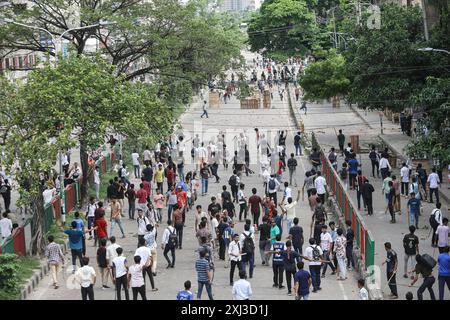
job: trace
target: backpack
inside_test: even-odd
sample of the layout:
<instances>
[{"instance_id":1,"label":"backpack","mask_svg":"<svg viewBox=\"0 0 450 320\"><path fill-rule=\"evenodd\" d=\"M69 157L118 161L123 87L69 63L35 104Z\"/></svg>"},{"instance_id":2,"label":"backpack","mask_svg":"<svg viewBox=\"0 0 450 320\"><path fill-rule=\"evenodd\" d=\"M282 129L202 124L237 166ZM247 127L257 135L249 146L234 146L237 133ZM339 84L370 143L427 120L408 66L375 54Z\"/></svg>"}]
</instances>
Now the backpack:
<instances>
[{"instance_id":1,"label":"backpack","mask_svg":"<svg viewBox=\"0 0 450 320\"><path fill-rule=\"evenodd\" d=\"M332 152L329 154L328 160L329 158L329 160L332 164L336 162L337 158L337 157L336 153Z\"/></svg>"},{"instance_id":2,"label":"backpack","mask_svg":"<svg viewBox=\"0 0 450 320\"><path fill-rule=\"evenodd\" d=\"M276 189L276 184L274 179L270 179L268 184L269 190L273 190Z\"/></svg>"},{"instance_id":3,"label":"backpack","mask_svg":"<svg viewBox=\"0 0 450 320\"><path fill-rule=\"evenodd\" d=\"M252 254L254 253L255 246L252 238L251 237L251 232L250 235L243 234L245 238L243 243L243 247L242 251L243 253Z\"/></svg>"},{"instance_id":4,"label":"backpack","mask_svg":"<svg viewBox=\"0 0 450 320\"><path fill-rule=\"evenodd\" d=\"M428 254L425 254L421 255L421 264L427 268L431 270L435 267L437 263L435 259L429 255Z\"/></svg>"},{"instance_id":5,"label":"backpack","mask_svg":"<svg viewBox=\"0 0 450 320\"><path fill-rule=\"evenodd\" d=\"M229 180L229 182L228 182L230 186L237 186L237 177L234 175L232 175Z\"/></svg>"},{"instance_id":6,"label":"backpack","mask_svg":"<svg viewBox=\"0 0 450 320\"><path fill-rule=\"evenodd\" d=\"M312 254L314 262L315 261L319 261L320 259L320 252L317 246L311 246L312 250Z\"/></svg>"},{"instance_id":7,"label":"backpack","mask_svg":"<svg viewBox=\"0 0 450 320\"><path fill-rule=\"evenodd\" d=\"M169 232L170 232L167 245L168 245L169 248L172 249L176 248L178 244L178 239L177 234L173 231L171 231L168 227Z\"/></svg>"},{"instance_id":8,"label":"backpack","mask_svg":"<svg viewBox=\"0 0 450 320\"><path fill-rule=\"evenodd\" d=\"M373 150L369 153L369 157L372 161L376 161L377 159L377 155L376 151L373 151Z\"/></svg>"},{"instance_id":9,"label":"backpack","mask_svg":"<svg viewBox=\"0 0 450 320\"><path fill-rule=\"evenodd\" d=\"M435 209L430 216L429 220L430 226L434 229L438 227L439 225L437 221L436 220L436 214L438 211L440 216L441 214L441 213L439 209Z\"/></svg>"}]
</instances>

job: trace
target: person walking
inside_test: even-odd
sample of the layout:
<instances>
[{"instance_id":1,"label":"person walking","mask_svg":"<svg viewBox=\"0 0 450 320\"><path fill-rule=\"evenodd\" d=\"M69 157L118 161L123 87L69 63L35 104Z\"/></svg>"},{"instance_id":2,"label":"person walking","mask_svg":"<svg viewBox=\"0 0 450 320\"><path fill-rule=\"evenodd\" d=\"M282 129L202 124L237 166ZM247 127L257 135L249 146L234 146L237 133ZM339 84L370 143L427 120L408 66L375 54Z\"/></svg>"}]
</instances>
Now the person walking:
<instances>
[{"instance_id":1,"label":"person walking","mask_svg":"<svg viewBox=\"0 0 450 320\"><path fill-rule=\"evenodd\" d=\"M117 255L112 261L112 271L113 283L116 287L117 300L121 300L121 295L122 287L125 292L125 296L126 300L129 300L129 295L128 276L128 271L129 269L126 257L122 256L123 250L120 246L116 249Z\"/></svg>"},{"instance_id":2,"label":"person walking","mask_svg":"<svg viewBox=\"0 0 450 320\"><path fill-rule=\"evenodd\" d=\"M212 274L209 263L206 259L206 250L199 250L199 258L196 260L195 265L197 276L198 285L197 300L201 300L202 292L205 286L209 299L210 300L214 300L212 292L212 288L211 284L212 280Z\"/></svg>"},{"instance_id":3,"label":"person walking","mask_svg":"<svg viewBox=\"0 0 450 320\"><path fill-rule=\"evenodd\" d=\"M65 260L64 255L59 244L54 243L54 235L49 235L47 239L49 243L46 248L45 252L45 256L50 266L51 274L54 288L57 289L59 288L58 281L58 274L61 266L64 266Z\"/></svg>"},{"instance_id":4,"label":"person walking","mask_svg":"<svg viewBox=\"0 0 450 320\"><path fill-rule=\"evenodd\" d=\"M405 235L403 239L403 246L405 251L404 260L404 273L403 277L408 278L411 269L413 271L413 264L416 257L419 253L419 241L418 237L414 234L416 230L415 225L410 225L409 230L410 233ZM413 279L413 276L410 277Z\"/></svg>"},{"instance_id":5,"label":"person walking","mask_svg":"<svg viewBox=\"0 0 450 320\"><path fill-rule=\"evenodd\" d=\"M251 213L253 217L253 224L255 225L259 225L259 219L261 212L262 205L262 201L261 197L257 195L257 189L253 187L252 191L252 195L249 199L248 202L250 205Z\"/></svg>"},{"instance_id":6,"label":"person walking","mask_svg":"<svg viewBox=\"0 0 450 320\"><path fill-rule=\"evenodd\" d=\"M400 171L401 181L401 193L406 199L408 196L409 184L410 172L409 168L404 161L402 164L402 167Z\"/></svg>"},{"instance_id":7,"label":"person walking","mask_svg":"<svg viewBox=\"0 0 450 320\"><path fill-rule=\"evenodd\" d=\"M287 163L288 168L289 172L289 185L293 186L292 185L292 184L293 179L295 183L295 187L297 187L296 168L298 164L297 165L297 161L295 158L294 153L291 153L290 158Z\"/></svg>"},{"instance_id":8,"label":"person walking","mask_svg":"<svg viewBox=\"0 0 450 320\"><path fill-rule=\"evenodd\" d=\"M440 183L439 175L436 172L436 168L434 167L432 168L432 172L428 177L427 182L429 186L429 196L430 194L429 202L432 203L433 203L433 194L435 194L437 204L439 201L439 190L438 190Z\"/></svg>"},{"instance_id":9,"label":"person walking","mask_svg":"<svg viewBox=\"0 0 450 320\"><path fill-rule=\"evenodd\" d=\"M284 260L282 252L286 250L286 246L284 242L281 241L281 233L276 235L275 241L272 245L270 251L266 253L273 255L272 261L273 277L273 287L281 289L285 287L283 284L284 264Z\"/></svg>"},{"instance_id":10,"label":"person walking","mask_svg":"<svg viewBox=\"0 0 450 320\"><path fill-rule=\"evenodd\" d=\"M295 285L296 263L300 258L300 254L296 252L293 248L292 241L288 240L285 245L285 250L281 252L284 264L283 267L286 274L286 280L288 292L287 294L290 296L292 295L292 279L294 279L294 285Z\"/></svg>"},{"instance_id":11,"label":"person walking","mask_svg":"<svg viewBox=\"0 0 450 320\"><path fill-rule=\"evenodd\" d=\"M131 155L132 159L132 161L134 169L134 173L135 179L139 179L141 177L140 168L140 158L139 154L136 149L135 149Z\"/></svg>"},{"instance_id":12,"label":"person walking","mask_svg":"<svg viewBox=\"0 0 450 320\"><path fill-rule=\"evenodd\" d=\"M97 256L96 254L97 261L97 265L100 272L102 285L102 289L107 289L111 288L107 285L108 278L110 275L110 270L107 257L107 246L106 248L107 240L103 238L99 240L99 247L97 250Z\"/></svg>"},{"instance_id":13,"label":"person walking","mask_svg":"<svg viewBox=\"0 0 450 320\"><path fill-rule=\"evenodd\" d=\"M353 244L355 236L354 237L354 232L352 228L352 224L351 220L347 220L345 221L346 229L347 229L345 237L346 237L346 252L347 266L348 270L355 269L355 262L353 258Z\"/></svg>"},{"instance_id":14,"label":"person walking","mask_svg":"<svg viewBox=\"0 0 450 320\"><path fill-rule=\"evenodd\" d=\"M175 250L177 246L178 239L177 237L176 230L173 225L173 221L169 220L168 226L165 230L163 234L162 242L161 247L162 247L164 256L168 264L167 268L174 268L175 262ZM172 261L169 259L168 254L169 250L171 252L172 260Z\"/></svg>"},{"instance_id":15,"label":"person walking","mask_svg":"<svg viewBox=\"0 0 450 320\"><path fill-rule=\"evenodd\" d=\"M372 172L372 177L375 178L375 171L377 174L378 179L380 176L380 169L379 171L380 163L380 156L376 149L377 148L373 145L369 154L369 159L371 160Z\"/></svg>"},{"instance_id":16,"label":"person walking","mask_svg":"<svg viewBox=\"0 0 450 320\"><path fill-rule=\"evenodd\" d=\"M443 221L442 219L443 224L437 227L436 234L438 239L437 244L439 251L439 253L442 253L445 247L449 246L449 238L450 229L448 226L448 218L443 218Z\"/></svg>"},{"instance_id":17,"label":"person walking","mask_svg":"<svg viewBox=\"0 0 450 320\"><path fill-rule=\"evenodd\" d=\"M75 277L76 281L80 284L81 288L81 292L82 300L94 300L94 292L93 287L96 282L96 276L95 269L89 266L89 257L82 257L82 267L78 269L76 273L75 272Z\"/></svg>"},{"instance_id":18,"label":"person walking","mask_svg":"<svg viewBox=\"0 0 450 320\"><path fill-rule=\"evenodd\" d=\"M71 224L71 229L66 230L65 231L61 225L61 230L66 234L69 236L69 246L71 250L71 254L73 269L73 273L75 273L76 263L76 259L78 258L80 263L80 267L84 266L83 265L82 258L83 241L82 240L84 235L84 231L78 230L78 226L76 221L74 220Z\"/></svg>"},{"instance_id":19,"label":"person walking","mask_svg":"<svg viewBox=\"0 0 450 320\"><path fill-rule=\"evenodd\" d=\"M209 167L207 163L205 161L202 165L202 167L200 170L201 179L202 187L202 196L204 196L208 194L208 184L209 178L211 175Z\"/></svg>"},{"instance_id":20,"label":"person walking","mask_svg":"<svg viewBox=\"0 0 450 320\"><path fill-rule=\"evenodd\" d=\"M177 244L176 249L182 249L183 235L184 224L183 221L183 216L181 208L180 208L178 203L174 205L174 211L172 217L177 236Z\"/></svg>"},{"instance_id":21,"label":"person walking","mask_svg":"<svg viewBox=\"0 0 450 320\"><path fill-rule=\"evenodd\" d=\"M240 279L233 284L232 294L233 296L233 300L249 300L252 295L251 283L246 280L246 274L245 270L241 270L240 272L239 270L239 277Z\"/></svg>"},{"instance_id":22,"label":"person walking","mask_svg":"<svg viewBox=\"0 0 450 320\"><path fill-rule=\"evenodd\" d=\"M386 154L383 153L381 156L381 159L379 163L380 171L382 179L383 180L385 180L388 176L388 174L392 169Z\"/></svg>"},{"instance_id":23,"label":"person walking","mask_svg":"<svg viewBox=\"0 0 450 320\"><path fill-rule=\"evenodd\" d=\"M437 244L438 240L436 231L437 231L438 226L442 225L442 220L441 203L436 203L436 208L432 210L429 220L430 225L432 229L432 241L431 246L433 247L437 247Z\"/></svg>"},{"instance_id":24,"label":"person walking","mask_svg":"<svg viewBox=\"0 0 450 320\"><path fill-rule=\"evenodd\" d=\"M387 242L383 244L387 253L387 257L386 260L381 264L384 265L386 264L386 273L388 281L388 285L391 291L390 298L394 299L398 299L398 296L396 280L396 275L398 267L398 260L396 252L392 249L392 246L390 242Z\"/></svg>"},{"instance_id":25,"label":"person walking","mask_svg":"<svg viewBox=\"0 0 450 320\"><path fill-rule=\"evenodd\" d=\"M432 274L432 270L420 255L418 254L416 258L417 263L414 270L415 276L411 282L410 287L412 287L418 280L420 274L424 279L422 284L419 288L417 292L417 296L418 300L423 300L423 292L428 289L430 296L431 300L436 300L433 288L432 287L435 282L435 278Z\"/></svg>"},{"instance_id":26,"label":"person walking","mask_svg":"<svg viewBox=\"0 0 450 320\"><path fill-rule=\"evenodd\" d=\"M234 240L230 243L228 252L230 259L230 286L233 286L234 282L233 280L234 276L234 272L237 265L239 271L242 270L242 266L241 262L243 253L242 253L238 234L234 234L233 239Z\"/></svg>"},{"instance_id":27,"label":"person walking","mask_svg":"<svg viewBox=\"0 0 450 320\"><path fill-rule=\"evenodd\" d=\"M400 186L401 184L399 180L397 179L396 175L393 175L392 177L393 187L395 191L394 200L394 212L401 214L401 190Z\"/></svg>"},{"instance_id":28,"label":"person walking","mask_svg":"<svg viewBox=\"0 0 450 320\"><path fill-rule=\"evenodd\" d=\"M147 246L146 245L146 240L143 238L139 240L139 246L136 250L134 255L136 256L140 256L140 260L141 270L143 278L144 284L145 286L145 282L146 274L147 274L150 280L151 288L152 286L152 291L156 291L158 290L155 286L153 274L152 270L151 272L152 254L151 249ZM143 288L144 292L145 292L145 287Z\"/></svg>"},{"instance_id":29,"label":"person walking","mask_svg":"<svg viewBox=\"0 0 450 320\"><path fill-rule=\"evenodd\" d=\"M147 232L144 236L144 238L146 245L150 250L151 254L151 267L152 275L156 277L157 261L157 247L156 234L157 236L156 230L156 226L154 226L150 224L149 223L146 227Z\"/></svg>"},{"instance_id":30,"label":"person walking","mask_svg":"<svg viewBox=\"0 0 450 320\"><path fill-rule=\"evenodd\" d=\"M390 223L396 223L394 207L395 191L394 186L393 188L393 183L394 182L390 181L388 183L389 192L387 195L388 207L391 217Z\"/></svg>"},{"instance_id":31,"label":"person walking","mask_svg":"<svg viewBox=\"0 0 450 320\"><path fill-rule=\"evenodd\" d=\"M129 188L128 189L125 194L125 196L128 200L129 209L128 211L130 220L134 220L135 213L136 207L136 193L134 184L130 184Z\"/></svg>"},{"instance_id":32,"label":"person walking","mask_svg":"<svg viewBox=\"0 0 450 320\"><path fill-rule=\"evenodd\" d=\"M450 256L449 251L450 253L450 247L446 246L439 255L438 258L438 273L439 295L439 300L444 300L445 285L447 285L447 287L450 291Z\"/></svg>"},{"instance_id":33,"label":"person walking","mask_svg":"<svg viewBox=\"0 0 450 320\"><path fill-rule=\"evenodd\" d=\"M297 266L298 270L296 273L294 277L294 284L295 300L307 300L309 299L310 289L312 283L312 279L311 275L308 271L304 270L304 262L301 261L297 263Z\"/></svg>"},{"instance_id":34,"label":"person walking","mask_svg":"<svg viewBox=\"0 0 450 320\"><path fill-rule=\"evenodd\" d=\"M301 141L301 133L299 130L294 137L294 141L295 153L296 156L302 156Z\"/></svg>"},{"instance_id":35,"label":"person walking","mask_svg":"<svg viewBox=\"0 0 450 320\"><path fill-rule=\"evenodd\" d=\"M340 128L339 133L337 136L339 147L341 154L341 156L344 156L344 150L345 140L345 136L342 132L342 128L341 130Z\"/></svg>"},{"instance_id":36,"label":"person walking","mask_svg":"<svg viewBox=\"0 0 450 320\"><path fill-rule=\"evenodd\" d=\"M410 199L408 201L407 205L409 216L409 224L415 226L416 229L418 229L418 222L420 213L421 201L415 197L415 193L413 191L410 195Z\"/></svg>"},{"instance_id":37,"label":"person walking","mask_svg":"<svg viewBox=\"0 0 450 320\"><path fill-rule=\"evenodd\" d=\"M363 186L365 183L366 177L363 175L361 170L358 170L357 173L356 189L357 191L357 200L358 210L361 210L361 197L363 200L363 207L365 211L366 209L366 204L364 201L363 190Z\"/></svg>"},{"instance_id":38,"label":"person walking","mask_svg":"<svg viewBox=\"0 0 450 320\"><path fill-rule=\"evenodd\" d=\"M279 188L280 184L280 182L276 179L274 174L273 174L268 178L267 183L267 193L270 198L274 200L275 206L277 205L277 192Z\"/></svg>"},{"instance_id":39,"label":"person walking","mask_svg":"<svg viewBox=\"0 0 450 320\"><path fill-rule=\"evenodd\" d=\"M337 236L334 242L333 249L334 252L337 260L339 272L339 276L338 280L346 280L347 278L347 269L345 260L346 258L346 249L347 245L346 244L347 240L343 235L343 230L339 227L336 232Z\"/></svg>"},{"instance_id":40,"label":"person walking","mask_svg":"<svg viewBox=\"0 0 450 320\"><path fill-rule=\"evenodd\" d=\"M95 186L96 198L99 202L100 199L100 192L101 180L99 171L99 167L97 166L96 165L93 172L94 186Z\"/></svg>"},{"instance_id":41,"label":"person walking","mask_svg":"<svg viewBox=\"0 0 450 320\"><path fill-rule=\"evenodd\" d=\"M147 300L146 296L145 285L145 279L144 281L145 275L143 268L142 259L140 255L134 255L134 262L135 264L129 267L128 277L127 282L128 280L128 290L131 286L132 292L133 300L137 300L139 293L142 300Z\"/></svg>"},{"instance_id":42,"label":"person walking","mask_svg":"<svg viewBox=\"0 0 450 320\"><path fill-rule=\"evenodd\" d=\"M332 247L333 241L331 236L327 229L328 228L326 224L325 224L321 226L320 244L321 250L322 248L323 259L329 261L323 265L322 272L322 278L326 277L325 276L328 265L329 265L332 270L332 275L336 274L336 268L332 262Z\"/></svg>"},{"instance_id":43,"label":"person walking","mask_svg":"<svg viewBox=\"0 0 450 320\"><path fill-rule=\"evenodd\" d=\"M290 230L293 225L293 222L296 217L296 212L295 208L297 205L300 198L300 195L301 191L299 188L298 192L297 197L295 201L293 201L292 197L288 197L287 200L288 203L283 206L280 206L282 212L286 215L287 223L287 230Z\"/></svg>"},{"instance_id":44,"label":"person walking","mask_svg":"<svg viewBox=\"0 0 450 320\"><path fill-rule=\"evenodd\" d=\"M244 212L244 219L247 219L247 214L248 210L247 199L245 196L244 191L245 186L242 182L239 187L238 196L238 202L240 207L239 216L239 221L242 222L242 215Z\"/></svg>"},{"instance_id":45,"label":"person walking","mask_svg":"<svg viewBox=\"0 0 450 320\"><path fill-rule=\"evenodd\" d=\"M247 271L247 263L249 266L249 278L253 278L254 265L255 251L255 246L254 233L250 231L250 225L245 223L244 228L244 232L240 236L240 246L242 253L242 266L241 270Z\"/></svg>"},{"instance_id":46,"label":"person walking","mask_svg":"<svg viewBox=\"0 0 450 320\"><path fill-rule=\"evenodd\" d=\"M208 118L209 118L207 110L207 101L205 100L204 99L202 107L203 111L202 115L201 116L202 119L205 115L207 119Z\"/></svg>"},{"instance_id":47,"label":"person walking","mask_svg":"<svg viewBox=\"0 0 450 320\"><path fill-rule=\"evenodd\" d=\"M123 228L121 219L122 213L122 207L119 201L115 198L112 199L111 208L111 224L110 235L113 235L114 228L116 224L119 225L120 230L122 234L122 238L125 238L125 234Z\"/></svg>"},{"instance_id":48,"label":"person walking","mask_svg":"<svg viewBox=\"0 0 450 320\"><path fill-rule=\"evenodd\" d=\"M366 178L363 185L361 187L361 193L365 204L367 209L367 212L369 216L373 215L373 202L372 195L375 190L374 189L373 185L368 182L370 181Z\"/></svg>"},{"instance_id":49,"label":"person walking","mask_svg":"<svg viewBox=\"0 0 450 320\"><path fill-rule=\"evenodd\" d=\"M304 258L309 261L309 269L311 276L313 290L312 292L314 293L321 289L320 284L321 286L321 279L320 275L323 258L323 252L320 246L316 244L316 240L313 238L309 238L309 246L305 249L305 253Z\"/></svg>"}]
</instances>

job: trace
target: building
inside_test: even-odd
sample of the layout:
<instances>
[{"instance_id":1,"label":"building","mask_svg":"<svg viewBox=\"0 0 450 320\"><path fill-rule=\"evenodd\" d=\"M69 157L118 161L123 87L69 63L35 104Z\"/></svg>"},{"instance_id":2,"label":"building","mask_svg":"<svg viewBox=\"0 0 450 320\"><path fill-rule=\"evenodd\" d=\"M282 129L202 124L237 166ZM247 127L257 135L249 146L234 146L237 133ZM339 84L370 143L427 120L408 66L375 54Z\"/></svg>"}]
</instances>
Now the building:
<instances>
[{"instance_id":1,"label":"building","mask_svg":"<svg viewBox=\"0 0 450 320\"><path fill-rule=\"evenodd\" d=\"M257 8L257 0L224 0L222 5L221 6L221 10L224 11L238 11L236 12L243 11L255 11Z\"/></svg>"}]
</instances>

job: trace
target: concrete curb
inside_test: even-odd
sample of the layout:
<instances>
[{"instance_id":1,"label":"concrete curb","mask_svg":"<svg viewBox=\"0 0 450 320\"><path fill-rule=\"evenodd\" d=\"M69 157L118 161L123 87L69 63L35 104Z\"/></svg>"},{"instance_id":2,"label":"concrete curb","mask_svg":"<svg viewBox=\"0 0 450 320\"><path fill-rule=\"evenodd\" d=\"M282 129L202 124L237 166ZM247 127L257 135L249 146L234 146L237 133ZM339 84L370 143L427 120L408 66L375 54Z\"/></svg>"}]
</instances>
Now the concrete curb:
<instances>
[{"instance_id":1,"label":"concrete curb","mask_svg":"<svg viewBox=\"0 0 450 320\"><path fill-rule=\"evenodd\" d=\"M49 265L47 261L41 261L41 265L40 269L37 269L28 281L25 283L21 292L19 300L26 300L28 297L39 284L42 279L48 274L50 270ZM65 243L64 244L60 244L62 250L64 254L67 252L68 245L69 244Z\"/></svg>"},{"instance_id":2,"label":"concrete curb","mask_svg":"<svg viewBox=\"0 0 450 320\"><path fill-rule=\"evenodd\" d=\"M360 113L358 108L356 106L356 108L352 105L351 104L347 104L352 111L371 129L374 129L371 125Z\"/></svg>"}]
</instances>

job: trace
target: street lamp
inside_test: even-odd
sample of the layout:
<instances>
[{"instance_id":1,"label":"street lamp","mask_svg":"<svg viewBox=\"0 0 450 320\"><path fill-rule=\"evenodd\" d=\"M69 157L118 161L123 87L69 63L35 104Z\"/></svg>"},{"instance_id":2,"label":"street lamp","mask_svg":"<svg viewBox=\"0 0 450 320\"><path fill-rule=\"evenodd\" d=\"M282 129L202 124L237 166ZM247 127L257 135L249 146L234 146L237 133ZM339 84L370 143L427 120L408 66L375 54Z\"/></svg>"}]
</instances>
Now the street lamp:
<instances>
[{"instance_id":1,"label":"street lamp","mask_svg":"<svg viewBox=\"0 0 450 320\"><path fill-rule=\"evenodd\" d=\"M449 55L450 55L450 51L449 51L442 49L438 49L427 47L425 48L421 48L417 49L418 51L427 52L443 52L448 54Z\"/></svg>"}]
</instances>

